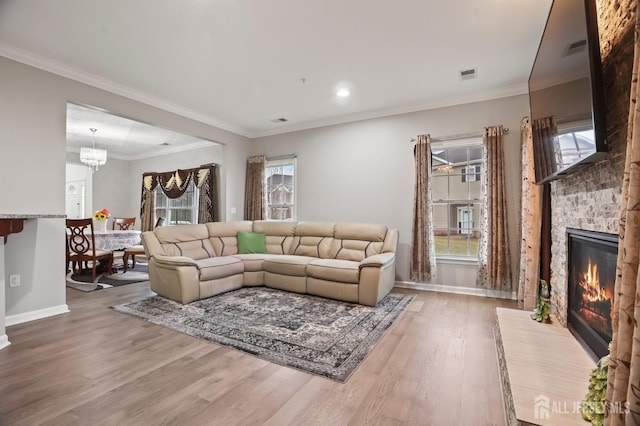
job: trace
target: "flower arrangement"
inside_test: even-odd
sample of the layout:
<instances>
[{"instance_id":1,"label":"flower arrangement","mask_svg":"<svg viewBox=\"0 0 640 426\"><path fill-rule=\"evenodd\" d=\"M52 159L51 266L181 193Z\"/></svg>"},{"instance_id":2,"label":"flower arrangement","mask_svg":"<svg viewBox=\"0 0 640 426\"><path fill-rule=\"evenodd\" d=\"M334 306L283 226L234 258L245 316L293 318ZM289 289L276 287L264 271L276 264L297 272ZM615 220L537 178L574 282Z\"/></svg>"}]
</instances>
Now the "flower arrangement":
<instances>
[{"instance_id":1,"label":"flower arrangement","mask_svg":"<svg viewBox=\"0 0 640 426\"><path fill-rule=\"evenodd\" d=\"M93 215L93 219L100 221L102 221L106 220L111 216L108 210L109 209L104 208L103 209L96 211Z\"/></svg>"}]
</instances>

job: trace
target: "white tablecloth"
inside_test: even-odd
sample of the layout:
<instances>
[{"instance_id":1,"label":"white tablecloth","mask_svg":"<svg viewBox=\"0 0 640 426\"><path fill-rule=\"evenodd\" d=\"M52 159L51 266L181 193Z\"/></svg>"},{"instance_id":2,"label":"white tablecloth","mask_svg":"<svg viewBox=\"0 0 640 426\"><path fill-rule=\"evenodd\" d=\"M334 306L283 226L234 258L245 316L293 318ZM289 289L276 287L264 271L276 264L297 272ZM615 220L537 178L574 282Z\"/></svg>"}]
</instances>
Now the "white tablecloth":
<instances>
[{"instance_id":1,"label":"white tablecloth","mask_svg":"<svg viewBox=\"0 0 640 426\"><path fill-rule=\"evenodd\" d=\"M112 251L113 250L121 250L139 244L141 240L140 236L141 232L136 230L108 230L105 232L94 231L94 234L96 249Z\"/></svg>"}]
</instances>

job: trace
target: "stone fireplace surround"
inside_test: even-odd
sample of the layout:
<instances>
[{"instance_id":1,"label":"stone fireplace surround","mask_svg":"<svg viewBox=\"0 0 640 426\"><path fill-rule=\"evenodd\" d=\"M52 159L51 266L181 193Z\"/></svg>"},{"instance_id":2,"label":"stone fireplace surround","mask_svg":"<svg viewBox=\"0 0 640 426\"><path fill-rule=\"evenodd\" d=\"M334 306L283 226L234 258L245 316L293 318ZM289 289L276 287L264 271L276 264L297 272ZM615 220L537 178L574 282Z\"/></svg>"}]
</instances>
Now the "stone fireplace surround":
<instances>
[{"instance_id":1,"label":"stone fireplace surround","mask_svg":"<svg viewBox=\"0 0 640 426\"><path fill-rule=\"evenodd\" d=\"M619 217L622 205L622 184L624 169L629 108L631 74L633 59L633 32L637 0L597 0L598 20L602 56L609 155L607 159L550 183L551 187L551 295L552 313L563 326L567 327L567 299L568 277L567 228L571 228L615 234L619 232Z\"/></svg>"},{"instance_id":2,"label":"stone fireplace surround","mask_svg":"<svg viewBox=\"0 0 640 426\"><path fill-rule=\"evenodd\" d=\"M619 217L622 205L622 189L629 108L631 72L633 60L635 13L637 0L596 0L603 68L609 149L609 157L603 161L548 184L551 190L551 293L552 313L558 320L551 324L539 324L531 320L527 311L497 311L496 340L507 424L555 424L567 424L564 419L554 417L542 422L534 416L535 397L543 396L555 401L574 403L583 399L588 385L588 375L593 366L593 361L567 329L567 297L568 277L567 228L618 234ZM577 413L572 424L586 424ZM571 359L570 366L564 363Z\"/></svg>"}]
</instances>

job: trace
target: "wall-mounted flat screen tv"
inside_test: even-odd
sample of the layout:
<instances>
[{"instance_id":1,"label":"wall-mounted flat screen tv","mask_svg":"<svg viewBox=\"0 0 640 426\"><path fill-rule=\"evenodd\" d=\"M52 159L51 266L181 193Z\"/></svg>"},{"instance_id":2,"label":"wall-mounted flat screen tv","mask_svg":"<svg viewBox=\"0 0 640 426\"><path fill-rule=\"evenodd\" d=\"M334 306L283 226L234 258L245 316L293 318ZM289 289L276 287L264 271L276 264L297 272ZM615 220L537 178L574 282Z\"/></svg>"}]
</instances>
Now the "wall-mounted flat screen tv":
<instances>
[{"instance_id":1,"label":"wall-mounted flat screen tv","mask_svg":"<svg viewBox=\"0 0 640 426\"><path fill-rule=\"evenodd\" d=\"M606 133L602 71L595 0L555 0L552 4L545 28L529 79L529 92L536 178L536 183L542 183L559 178L603 159L608 151Z\"/></svg>"}]
</instances>

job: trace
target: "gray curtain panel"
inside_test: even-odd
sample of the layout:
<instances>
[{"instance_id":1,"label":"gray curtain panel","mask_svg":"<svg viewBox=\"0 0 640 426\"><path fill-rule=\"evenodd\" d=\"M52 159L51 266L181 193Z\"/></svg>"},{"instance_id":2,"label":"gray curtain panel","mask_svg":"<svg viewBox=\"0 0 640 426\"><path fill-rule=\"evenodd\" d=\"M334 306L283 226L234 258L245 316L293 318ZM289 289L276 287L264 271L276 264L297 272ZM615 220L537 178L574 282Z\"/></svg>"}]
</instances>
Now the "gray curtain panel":
<instances>
[{"instance_id":1,"label":"gray curtain panel","mask_svg":"<svg viewBox=\"0 0 640 426\"><path fill-rule=\"evenodd\" d=\"M510 255L508 242L505 185L503 142L504 127L500 125L485 128L483 140L484 140L486 159L486 171L483 175L484 195L483 210L479 248L479 263L478 286L486 289L512 291L512 276L510 266Z\"/></svg>"},{"instance_id":2,"label":"gray curtain panel","mask_svg":"<svg viewBox=\"0 0 640 426\"><path fill-rule=\"evenodd\" d=\"M265 175L266 157L263 155L250 157L247 159L245 189L244 220L263 220L265 216L266 203L265 202Z\"/></svg>"},{"instance_id":3,"label":"gray curtain panel","mask_svg":"<svg viewBox=\"0 0 640 426\"><path fill-rule=\"evenodd\" d=\"M431 190L431 152L429 135L419 135L414 149L415 161L415 180L412 237L412 251L410 263L410 280L418 282L427 282L436 277L437 272L435 258L435 248L432 217Z\"/></svg>"}]
</instances>

